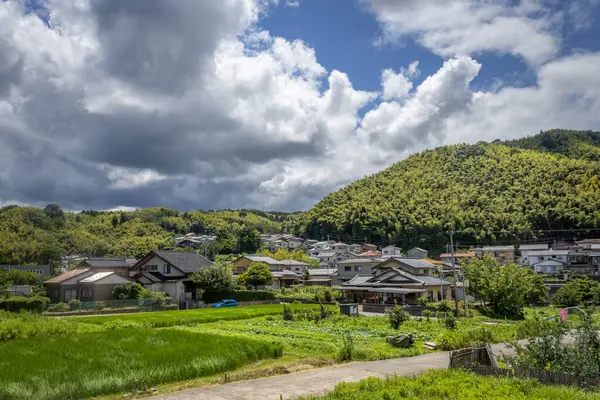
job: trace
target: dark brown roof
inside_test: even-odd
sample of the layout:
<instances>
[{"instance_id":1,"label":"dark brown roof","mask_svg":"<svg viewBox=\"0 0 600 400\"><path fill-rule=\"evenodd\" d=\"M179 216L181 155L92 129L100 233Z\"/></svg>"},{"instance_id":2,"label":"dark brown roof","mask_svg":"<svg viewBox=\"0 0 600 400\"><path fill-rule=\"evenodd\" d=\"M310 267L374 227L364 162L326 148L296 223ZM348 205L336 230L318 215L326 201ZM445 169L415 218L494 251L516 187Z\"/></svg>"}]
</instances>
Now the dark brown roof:
<instances>
[{"instance_id":1,"label":"dark brown roof","mask_svg":"<svg viewBox=\"0 0 600 400\"><path fill-rule=\"evenodd\" d=\"M195 272L201 268L215 265L212 261L193 251L164 251L154 250L141 260L136 263L132 268L134 271L142 265L153 255L160 257L183 272L187 274Z\"/></svg>"},{"instance_id":2,"label":"dark brown roof","mask_svg":"<svg viewBox=\"0 0 600 400\"><path fill-rule=\"evenodd\" d=\"M44 283L59 283L65 281L82 274L89 271L91 269L85 268L78 268L55 277L49 279Z\"/></svg>"}]
</instances>

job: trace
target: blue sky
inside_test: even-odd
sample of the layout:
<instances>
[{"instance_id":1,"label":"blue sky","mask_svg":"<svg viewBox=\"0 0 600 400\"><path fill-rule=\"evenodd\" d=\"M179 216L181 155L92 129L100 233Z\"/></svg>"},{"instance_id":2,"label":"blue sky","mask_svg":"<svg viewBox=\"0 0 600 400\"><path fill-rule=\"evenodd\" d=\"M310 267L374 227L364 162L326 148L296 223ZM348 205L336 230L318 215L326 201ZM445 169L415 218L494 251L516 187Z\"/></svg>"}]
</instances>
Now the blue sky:
<instances>
[{"instance_id":1,"label":"blue sky","mask_svg":"<svg viewBox=\"0 0 600 400\"><path fill-rule=\"evenodd\" d=\"M255 208L287 211L306 210L332 191L426 149L446 145L517 138L554 128L600 130L600 0L96 0L0 0L0 200L0 204L59 204L68 209L102 209L165 206L181 209Z\"/></svg>"},{"instance_id":2,"label":"blue sky","mask_svg":"<svg viewBox=\"0 0 600 400\"><path fill-rule=\"evenodd\" d=\"M355 87L361 90L379 90L381 69L406 67L413 61L418 60L421 73L414 81L418 83L438 70L445 59L439 56L415 42L412 37L405 37L399 43L380 45L374 44L381 35L382 30L374 14L368 8L364 1L356 0L301 0L296 7L289 6L285 0L281 0L277 6L272 7L264 20L258 24L275 36L280 36L290 40L300 39L315 50L319 62L329 70L337 69L348 74ZM472 81L472 85L479 89L493 88L496 80L501 79L516 86L526 86L535 85L536 77L534 72L521 57L484 50L472 56L484 65L477 77ZM600 51L600 9L595 2L589 2L591 6L584 11L588 25L585 29L569 21L562 22L562 26L556 28L560 33L561 45L559 54L567 55L575 51ZM555 1L549 6L557 12L565 12L570 1Z\"/></svg>"}]
</instances>

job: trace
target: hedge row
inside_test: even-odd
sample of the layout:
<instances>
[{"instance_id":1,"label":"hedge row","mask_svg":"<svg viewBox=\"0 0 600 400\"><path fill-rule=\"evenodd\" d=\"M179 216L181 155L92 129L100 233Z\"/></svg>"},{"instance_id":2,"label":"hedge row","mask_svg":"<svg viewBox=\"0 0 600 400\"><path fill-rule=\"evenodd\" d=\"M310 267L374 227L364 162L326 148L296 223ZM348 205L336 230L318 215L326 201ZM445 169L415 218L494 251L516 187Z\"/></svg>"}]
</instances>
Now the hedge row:
<instances>
[{"instance_id":1,"label":"hedge row","mask_svg":"<svg viewBox=\"0 0 600 400\"><path fill-rule=\"evenodd\" d=\"M3 310L11 312L19 312L23 310L39 312L43 312L50 301L50 299L45 297L35 297L29 298L20 296L16 296L3 299L0 299L0 310Z\"/></svg>"},{"instance_id":2,"label":"hedge row","mask_svg":"<svg viewBox=\"0 0 600 400\"><path fill-rule=\"evenodd\" d=\"M239 302L254 301L258 301L275 300L275 293L271 291L263 291L241 290L235 290L237 291L216 293L210 292L204 292L202 298L205 303L215 303L221 300L229 299L238 301Z\"/></svg>"}]
</instances>

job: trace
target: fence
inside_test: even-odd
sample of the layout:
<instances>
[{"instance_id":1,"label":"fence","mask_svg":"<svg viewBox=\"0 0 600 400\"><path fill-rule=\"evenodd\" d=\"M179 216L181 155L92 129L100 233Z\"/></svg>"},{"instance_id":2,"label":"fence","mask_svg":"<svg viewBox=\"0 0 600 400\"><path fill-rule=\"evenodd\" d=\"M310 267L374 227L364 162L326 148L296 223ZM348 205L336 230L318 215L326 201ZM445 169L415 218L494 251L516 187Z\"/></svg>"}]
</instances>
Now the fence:
<instances>
[{"instance_id":1,"label":"fence","mask_svg":"<svg viewBox=\"0 0 600 400\"><path fill-rule=\"evenodd\" d=\"M577 386L585 388L592 388L600 385L600 378L584 378L560 372L531 369L519 367L516 367L512 369L506 369L490 366L476 366L468 368L468 369L480 375L487 376L498 376L535 379L541 383L551 385L566 385Z\"/></svg>"},{"instance_id":2,"label":"fence","mask_svg":"<svg viewBox=\"0 0 600 400\"><path fill-rule=\"evenodd\" d=\"M426 306L410 305L406 305L401 308L412 316L423 316L424 311L428 310L432 312L436 312L436 307ZM380 304L363 304L363 312L378 313L384 313L388 310L393 309L394 305Z\"/></svg>"}]
</instances>

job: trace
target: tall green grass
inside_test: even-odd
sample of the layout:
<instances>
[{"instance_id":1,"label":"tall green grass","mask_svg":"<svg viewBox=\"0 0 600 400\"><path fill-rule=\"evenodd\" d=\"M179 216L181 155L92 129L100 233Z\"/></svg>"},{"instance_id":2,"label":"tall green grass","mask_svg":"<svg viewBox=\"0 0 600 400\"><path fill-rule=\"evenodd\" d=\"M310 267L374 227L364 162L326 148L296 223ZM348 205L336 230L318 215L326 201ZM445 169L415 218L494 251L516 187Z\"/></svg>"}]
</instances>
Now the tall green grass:
<instances>
[{"instance_id":1,"label":"tall green grass","mask_svg":"<svg viewBox=\"0 0 600 400\"><path fill-rule=\"evenodd\" d=\"M160 327L183 326L195 325L201 323L208 323L223 320L237 320L246 319L270 315L276 315L282 313L283 309L281 305L277 304L273 305L266 305L225 308L211 308L188 310L155 312L101 316L79 317L75 317L78 322L97 324L104 324L105 322L119 320L138 322L150 327ZM312 305L294 304L293 309L307 309L319 307L316 305Z\"/></svg>"},{"instance_id":2,"label":"tall green grass","mask_svg":"<svg viewBox=\"0 0 600 400\"><path fill-rule=\"evenodd\" d=\"M234 369L256 360L281 356L282 346L276 343L254 339L232 338L222 335L188 331L180 329L164 329L132 328L128 329L65 336L43 337L0 343L0 399L25 399L48 400L80 399L90 397L123 392L131 389L135 379L143 380L149 385L153 385L212 375Z\"/></svg>"},{"instance_id":3,"label":"tall green grass","mask_svg":"<svg viewBox=\"0 0 600 400\"><path fill-rule=\"evenodd\" d=\"M402 399L421 400L435 400L458 399L481 400L584 400L600 399L600 394L568 387L546 386L532 380L508 378L482 377L468 372L457 370L439 370L428 372L415 378L409 377L399 377L386 380L374 378L368 378L357 383L340 383L333 392L323 396L314 396L302 398L306 400L398 400Z\"/></svg>"},{"instance_id":4,"label":"tall green grass","mask_svg":"<svg viewBox=\"0 0 600 400\"><path fill-rule=\"evenodd\" d=\"M40 314L26 312L14 313L5 312L0 310L0 342L21 339L38 336L47 336L73 334L79 332L87 332L103 330L103 328L99 326L78 323L72 320L63 320L41 316Z\"/></svg>"}]
</instances>

